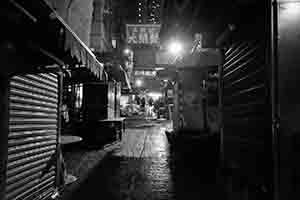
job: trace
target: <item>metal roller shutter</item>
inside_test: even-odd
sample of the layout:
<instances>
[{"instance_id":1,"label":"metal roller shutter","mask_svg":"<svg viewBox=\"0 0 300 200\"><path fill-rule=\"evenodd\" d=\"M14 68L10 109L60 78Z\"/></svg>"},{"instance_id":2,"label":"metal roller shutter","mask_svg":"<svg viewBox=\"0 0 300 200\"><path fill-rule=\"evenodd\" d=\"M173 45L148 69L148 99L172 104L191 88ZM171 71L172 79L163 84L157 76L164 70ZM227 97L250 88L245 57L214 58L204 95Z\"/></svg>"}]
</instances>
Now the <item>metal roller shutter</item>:
<instances>
[{"instance_id":1,"label":"metal roller shutter","mask_svg":"<svg viewBox=\"0 0 300 200\"><path fill-rule=\"evenodd\" d=\"M27 199L41 199L49 195L54 191L56 183L56 156L58 129L58 107L59 99L58 76L54 74L39 74L35 75L25 75L12 77L10 83L10 102L9 109L10 115L9 124L8 147L8 153L6 179L6 200Z\"/></svg>"},{"instance_id":2,"label":"metal roller shutter","mask_svg":"<svg viewBox=\"0 0 300 200\"><path fill-rule=\"evenodd\" d=\"M224 64L222 68L222 103L224 131L224 155L226 160L234 164L238 169L240 176L245 177L247 181L252 180L258 184L266 182L267 172L270 172L271 154L271 110L269 94L269 86L268 69L266 59L266 42L258 39L243 39L236 42L229 46L225 52Z\"/></svg>"}]
</instances>

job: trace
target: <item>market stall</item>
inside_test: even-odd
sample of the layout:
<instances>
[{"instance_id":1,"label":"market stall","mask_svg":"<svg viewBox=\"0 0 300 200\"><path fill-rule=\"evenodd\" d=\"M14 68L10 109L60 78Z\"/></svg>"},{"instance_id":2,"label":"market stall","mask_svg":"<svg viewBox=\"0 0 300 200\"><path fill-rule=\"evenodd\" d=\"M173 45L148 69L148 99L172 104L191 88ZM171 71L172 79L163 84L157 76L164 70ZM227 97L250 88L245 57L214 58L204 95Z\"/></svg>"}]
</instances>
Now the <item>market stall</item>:
<instances>
[{"instance_id":1,"label":"market stall","mask_svg":"<svg viewBox=\"0 0 300 200\"><path fill-rule=\"evenodd\" d=\"M217 116L212 120L208 120L208 112L212 110L212 107L217 108L217 103L213 104L208 104L208 89L211 85L209 77L217 73L217 67L221 60L220 53L215 49L206 49L202 52L196 52L178 61L176 65L176 69L177 73L175 78L174 76L174 110L172 113L172 117L174 132L178 133L186 131L189 132L197 132L194 136L201 136L201 133L205 135L212 132L218 132L218 130L212 130L211 123L215 123L213 120L217 121ZM217 91L215 91L215 95L217 95Z\"/></svg>"},{"instance_id":2,"label":"market stall","mask_svg":"<svg viewBox=\"0 0 300 200\"><path fill-rule=\"evenodd\" d=\"M81 109L82 113L82 119L80 131L81 136L84 137L89 144L89 146L100 146L104 144L113 142L122 138L122 134L124 131L124 118L120 118L120 104L121 90L126 90L130 89L129 81L126 73L120 65L106 65L106 69L108 76L108 80L103 82L91 81L84 83L82 87L83 87L82 103Z\"/></svg>"},{"instance_id":3,"label":"market stall","mask_svg":"<svg viewBox=\"0 0 300 200\"><path fill-rule=\"evenodd\" d=\"M0 6L3 29L0 45L2 67L0 71L0 103L0 128L1 132L0 137L0 199L43 199L57 195L62 182L61 172L60 147L62 88L62 78L66 70L75 65L81 65L89 70L98 77L102 76L103 69L92 53L79 39L50 6L44 1L35 1L33 5L27 1L11 1L3 1Z\"/></svg>"}]
</instances>

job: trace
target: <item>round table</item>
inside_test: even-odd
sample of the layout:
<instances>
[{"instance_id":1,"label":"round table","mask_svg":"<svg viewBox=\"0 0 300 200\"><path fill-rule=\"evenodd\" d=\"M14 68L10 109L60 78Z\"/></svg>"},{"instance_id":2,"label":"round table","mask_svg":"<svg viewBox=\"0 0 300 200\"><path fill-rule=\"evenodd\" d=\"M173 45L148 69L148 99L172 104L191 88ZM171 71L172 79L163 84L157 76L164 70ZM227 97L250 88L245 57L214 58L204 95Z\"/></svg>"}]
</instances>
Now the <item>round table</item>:
<instances>
[{"instance_id":1,"label":"round table","mask_svg":"<svg viewBox=\"0 0 300 200\"><path fill-rule=\"evenodd\" d=\"M60 144L65 145L74 143L79 142L83 139L82 138L78 136L68 135L61 135L61 137ZM64 181L66 185L67 185L76 181L77 179L78 178L73 175L68 173L67 172L65 168L64 175L64 179L65 179ZM63 157L60 158L63 160L60 160L64 163L65 163Z\"/></svg>"},{"instance_id":2,"label":"round table","mask_svg":"<svg viewBox=\"0 0 300 200\"><path fill-rule=\"evenodd\" d=\"M61 135L61 142L59 142L63 145L70 144L78 142L82 140L82 138L78 136L68 135Z\"/></svg>"}]
</instances>

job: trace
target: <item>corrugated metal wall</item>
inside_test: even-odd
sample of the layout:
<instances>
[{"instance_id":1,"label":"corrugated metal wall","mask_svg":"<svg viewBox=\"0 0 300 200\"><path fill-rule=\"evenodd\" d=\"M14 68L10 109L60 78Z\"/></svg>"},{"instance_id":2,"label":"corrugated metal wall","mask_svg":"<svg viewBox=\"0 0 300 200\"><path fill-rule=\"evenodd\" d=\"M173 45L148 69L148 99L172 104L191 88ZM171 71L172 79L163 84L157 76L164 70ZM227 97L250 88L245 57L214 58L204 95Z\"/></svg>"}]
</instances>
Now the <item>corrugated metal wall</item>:
<instances>
[{"instance_id":1,"label":"corrugated metal wall","mask_svg":"<svg viewBox=\"0 0 300 200\"><path fill-rule=\"evenodd\" d=\"M50 194L55 189L56 181L56 168L57 162L56 155L58 131L58 125L59 85L58 76L54 74L40 74L36 75L25 75L12 77L10 83L9 127L8 144L8 153L6 179L6 200L19 199L38 199Z\"/></svg>"},{"instance_id":2,"label":"corrugated metal wall","mask_svg":"<svg viewBox=\"0 0 300 200\"><path fill-rule=\"evenodd\" d=\"M266 191L271 189L268 184L270 184L272 168L271 137L271 108L269 92L270 90L268 72L268 66L266 60L266 41L261 39L252 38L239 38L226 49L225 54L225 60L222 69L222 91L223 95L222 100L223 119L224 129L224 150L225 160L229 163L230 167L234 167L233 175L241 181L240 185L246 184L253 189L257 186L257 190L262 190L262 187L267 187Z\"/></svg>"}]
</instances>

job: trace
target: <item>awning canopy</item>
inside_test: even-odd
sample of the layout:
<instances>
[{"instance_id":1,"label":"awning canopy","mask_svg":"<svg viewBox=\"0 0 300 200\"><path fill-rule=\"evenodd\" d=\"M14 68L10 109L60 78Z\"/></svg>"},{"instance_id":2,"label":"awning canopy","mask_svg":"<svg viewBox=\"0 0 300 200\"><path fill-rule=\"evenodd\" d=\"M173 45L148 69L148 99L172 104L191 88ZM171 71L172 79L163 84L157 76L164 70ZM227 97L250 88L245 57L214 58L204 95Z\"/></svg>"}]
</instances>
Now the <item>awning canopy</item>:
<instances>
[{"instance_id":1,"label":"awning canopy","mask_svg":"<svg viewBox=\"0 0 300 200\"><path fill-rule=\"evenodd\" d=\"M94 75L88 68L84 67L76 67L78 68L74 68L71 70L67 70L65 74L64 75L64 84L69 85L76 84L93 82L97 82L108 81L108 74L103 70L102 78L101 80Z\"/></svg>"},{"instance_id":2,"label":"awning canopy","mask_svg":"<svg viewBox=\"0 0 300 200\"><path fill-rule=\"evenodd\" d=\"M30 1L7 0L0 3L0 14L3 21L2 27L6 27L2 31L3 36L0 40L0 46L1 60L6 64L7 68L1 68L0 73L3 74L9 74L26 72L31 71L40 71L57 66L63 66L67 69L73 69L75 65L85 67L89 70L99 79L103 79L103 65L97 60L95 55L91 51L77 36L56 12L48 5L46 1L42 0L35 1L34 3Z\"/></svg>"},{"instance_id":3,"label":"awning canopy","mask_svg":"<svg viewBox=\"0 0 300 200\"><path fill-rule=\"evenodd\" d=\"M70 52L71 56L71 57L76 58L78 62L80 62L81 66L84 66L90 70L97 77L103 80L102 75L104 67L102 63L101 63L97 60L95 55L92 52L79 38L61 18L55 13L56 14L56 18L63 24L66 30L65 37L65 44L64 49L66 52Z\"/></svg>"}]
</instances>

